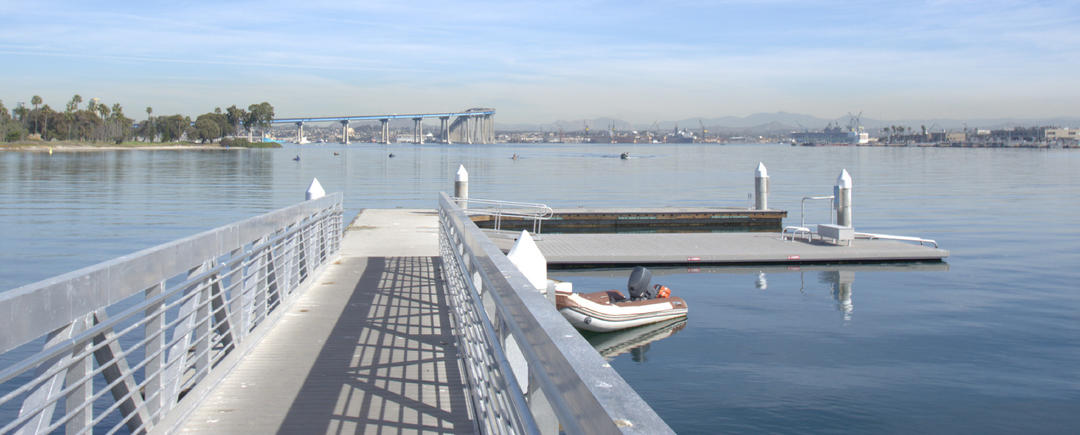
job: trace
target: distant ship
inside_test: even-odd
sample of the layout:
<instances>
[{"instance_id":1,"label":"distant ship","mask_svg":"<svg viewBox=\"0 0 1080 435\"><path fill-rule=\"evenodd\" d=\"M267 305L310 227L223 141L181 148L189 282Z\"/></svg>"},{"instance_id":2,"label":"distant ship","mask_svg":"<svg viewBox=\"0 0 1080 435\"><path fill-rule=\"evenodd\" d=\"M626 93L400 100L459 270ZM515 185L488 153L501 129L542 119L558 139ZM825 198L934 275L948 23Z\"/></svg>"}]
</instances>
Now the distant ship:
<instances>
[{"instance_id":1,"label":"distant ship","mask_svg":"<svg viewBox=\"0 0 1080 435\"><path fill-rule=\"evenodd\" d=\"M792 133L793 146L796 143L805 146L811 146L865 144L869 143L869 137L868 133L864 132L861 127L845 129L831 124L822 131L817 131L813 132L809 131Z\"/></svg>"}]
</instances>

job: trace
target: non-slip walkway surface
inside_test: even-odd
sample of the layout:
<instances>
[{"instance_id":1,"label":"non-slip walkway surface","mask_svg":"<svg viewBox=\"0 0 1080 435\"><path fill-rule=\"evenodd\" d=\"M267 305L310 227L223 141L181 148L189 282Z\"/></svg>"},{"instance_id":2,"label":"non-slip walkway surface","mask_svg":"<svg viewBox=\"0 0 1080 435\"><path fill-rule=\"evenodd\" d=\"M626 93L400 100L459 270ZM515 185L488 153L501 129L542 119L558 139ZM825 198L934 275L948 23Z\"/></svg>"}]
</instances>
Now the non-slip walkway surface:
<instances>
[{"instance_id":1,"label":"non-slip walkway surface","mask_svg":"<svg viewBox=\"0 0 1080 435\"><path fill-rule=\"evenodd\" d=\"M456 342L450 328L450 319L437 252L437 215L431 210L366 210L352 223L343 241L340 262L330 265L266 336L187 420L181 431L209 433L471 433L475 430L468 414L464 379L459 369Z\"/></svg>"}]
</instances>

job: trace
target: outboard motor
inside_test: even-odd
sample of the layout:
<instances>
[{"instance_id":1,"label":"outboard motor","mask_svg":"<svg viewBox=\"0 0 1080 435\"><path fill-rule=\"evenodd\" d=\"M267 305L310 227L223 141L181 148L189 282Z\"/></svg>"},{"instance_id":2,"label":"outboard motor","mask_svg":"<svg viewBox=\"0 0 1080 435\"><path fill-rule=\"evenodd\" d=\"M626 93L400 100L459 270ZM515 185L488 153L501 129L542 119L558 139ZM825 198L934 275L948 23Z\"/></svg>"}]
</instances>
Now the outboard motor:
<instances>
[{"instance_id":1,"label":"outboard motor","mask_svg":"<svg viewBox=\"0 0 1080 435\"><path fill-rule=\"evenodd\" d=\"M654 298L653 289L650 285L651 281L651 273L647 268L640 266L636 266L631 273L628 282L628 290L631 300L646 300Z\"/></svg>"}]
</instances>

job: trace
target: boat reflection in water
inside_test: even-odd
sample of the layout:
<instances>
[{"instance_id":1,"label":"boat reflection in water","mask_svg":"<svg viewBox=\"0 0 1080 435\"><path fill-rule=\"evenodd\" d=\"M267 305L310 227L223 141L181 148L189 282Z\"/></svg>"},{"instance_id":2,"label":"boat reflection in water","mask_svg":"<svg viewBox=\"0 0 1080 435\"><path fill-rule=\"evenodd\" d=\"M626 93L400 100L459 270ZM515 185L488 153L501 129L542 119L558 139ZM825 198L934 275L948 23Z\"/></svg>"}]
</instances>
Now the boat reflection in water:
<instances>
[{"instance_id":1,"label":"boat reflection in water","mask_svg":"<svg viewBox=\"0 0 1080 435\"><path fill-rule=\"evenodd\" d=\"M629 352L634 362L646 362L645 354L649 349L651 343L671 336L684 328L687 322L687 318L681 318L613 332L601 333L594 333L586 331L580 331L586 339L600 354L605 360L610 361L617 356Z\"/></svg>"}]
</instances>

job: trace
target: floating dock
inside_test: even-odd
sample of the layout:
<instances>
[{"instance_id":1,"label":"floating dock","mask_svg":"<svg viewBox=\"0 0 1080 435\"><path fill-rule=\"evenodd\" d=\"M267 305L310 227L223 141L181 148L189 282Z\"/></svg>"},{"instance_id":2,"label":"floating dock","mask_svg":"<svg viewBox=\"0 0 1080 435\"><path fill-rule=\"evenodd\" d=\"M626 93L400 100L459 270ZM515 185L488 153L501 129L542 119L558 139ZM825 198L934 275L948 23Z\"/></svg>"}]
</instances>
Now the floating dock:
<instances>
[{"instance_id":1,"label":"floating dock","mask_svg":"<svg viewBox=\"0 0 1080 435\"><path fill-rule=\"evenodd\" d=\"M780 231L782 220L788 215L786 210L755 210L731 207L703 208L664 207L660 208L574 208L552 209L552 217L542 222L542 233L604 233L653 232ZM503 216L498 218L502 230L533 230L533 218ZM496 216L483 214L470 217L481 228L495 228Z\"/></svg>"},{"instance_id":2,"label":"floating dock","mask_svg":"<svg viewBox=\"0 0 1080 435\"><path fill-rule=\"evenodd\" d=\"M947 250L894 240L870 239L855 239L850 246L832 244L816 239L809 243L804 239L782 240L779 233L745 232L741 233L640 233L618 234L544 234L535 237L536 244L547 259L549 267L580 267L625 265L758 264L849 263L916 261L941 261L950 254ZM519 233L487 231L488 235L500 249L509 250Z\"/></svg>"}]
</instances>

